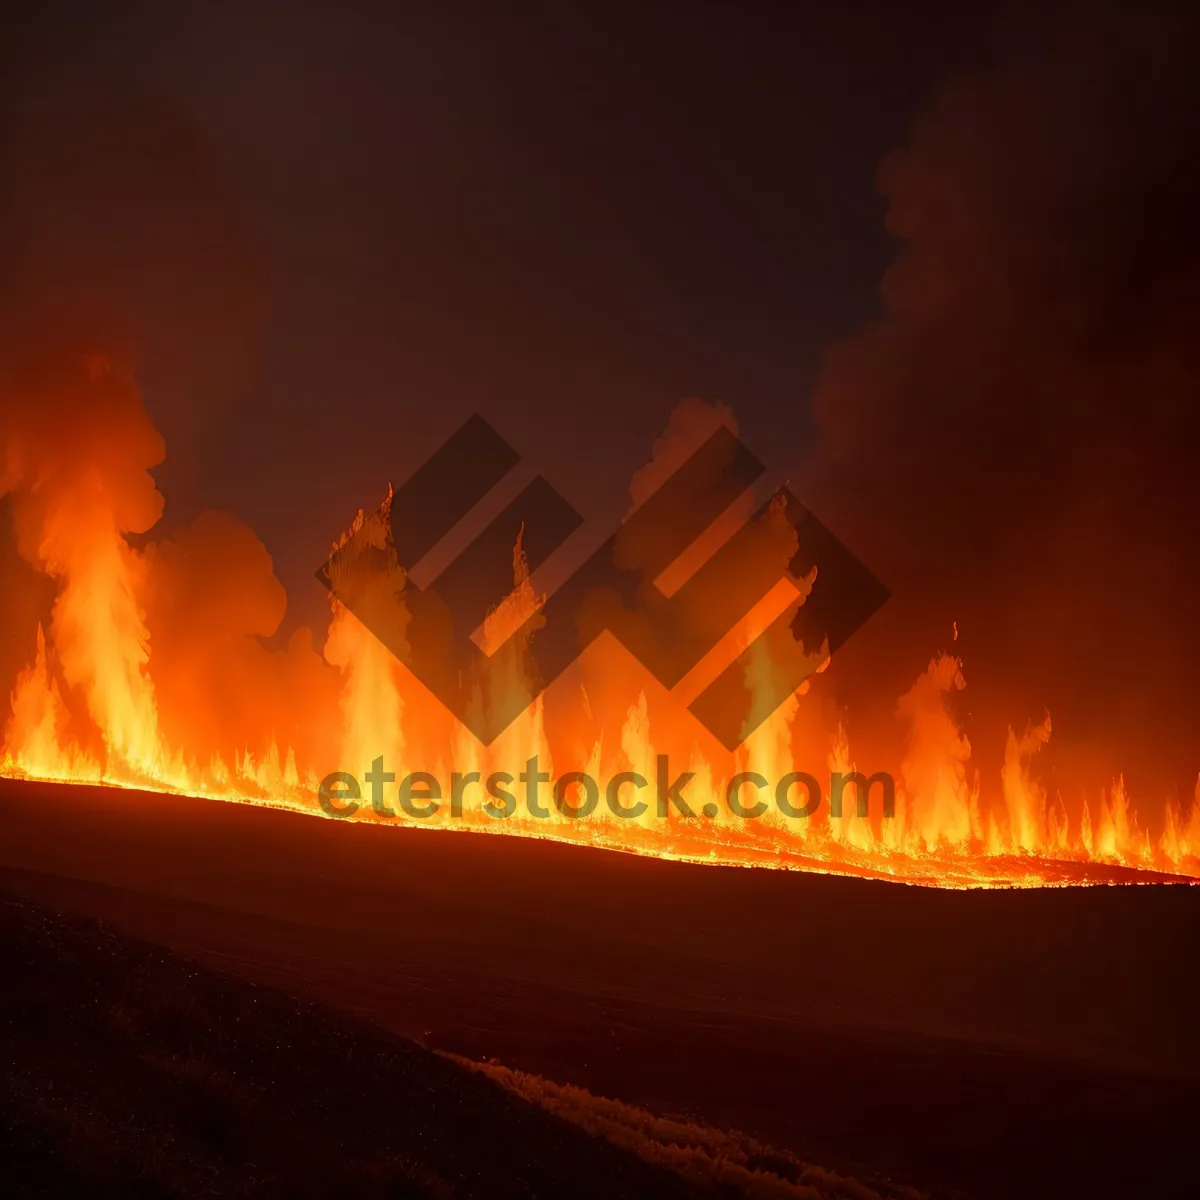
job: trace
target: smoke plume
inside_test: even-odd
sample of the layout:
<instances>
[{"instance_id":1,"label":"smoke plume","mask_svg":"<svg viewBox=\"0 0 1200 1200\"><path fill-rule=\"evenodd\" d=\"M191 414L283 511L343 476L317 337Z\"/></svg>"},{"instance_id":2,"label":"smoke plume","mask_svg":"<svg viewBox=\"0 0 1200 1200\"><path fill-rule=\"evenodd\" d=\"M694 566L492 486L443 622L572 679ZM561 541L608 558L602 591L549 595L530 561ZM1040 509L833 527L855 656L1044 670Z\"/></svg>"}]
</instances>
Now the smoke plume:
<instances>
[{"instance_id":1,"label":"smoke plume","mask_svg":"<svg viewBox=\"0 0 1200 1200\"><path fill-rule=\"evenodd\" d=\"M847 648L840 683L857 694L894 695L914 667L910 657L948 644L956 621L968 682L963 717L1019 725L1053 712L1060 785L1074 795L1085 781L1065 770L1074 752L1108 774L1131 765L1147 788L1189 790L1196 773L1200 631L1194 618L1197 563L1180 548L1199 544L1200 488L1194 467L1199 373L1200 181L1193 164L1200 133L1200 88L1193 68L1196 22L1169 15L1127 15L1088 22L1089 33L1040 39L1040 50L944 85L878 172L898 250L882 282L882 316L828 353L812 403L823 437L806 492L895 593L872 638Z\"/></svg>"}]
</instances>

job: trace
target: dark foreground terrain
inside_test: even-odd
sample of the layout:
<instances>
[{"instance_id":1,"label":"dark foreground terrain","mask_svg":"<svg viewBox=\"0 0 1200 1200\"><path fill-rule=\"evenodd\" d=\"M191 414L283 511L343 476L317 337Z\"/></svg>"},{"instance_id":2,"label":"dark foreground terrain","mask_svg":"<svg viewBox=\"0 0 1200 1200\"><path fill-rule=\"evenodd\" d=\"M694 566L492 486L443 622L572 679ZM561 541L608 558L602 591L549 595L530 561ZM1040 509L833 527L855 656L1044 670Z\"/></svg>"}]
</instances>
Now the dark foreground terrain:
<instances>
[{"instance_id":1,"label":"dark foreground terrain","mask_svg":"<svg viewBox=\"0 0 1200 1200\"><path fill-rule=\"evenodd\" d=\"M453 1064L409 1045L393 1052L437 1073L493 1058L492 1078L591 1131L610 1132L595 1111L578 1120L571 1085L675 1121L736 1130L887 1192L900 1180L942 1196L1194 1196L1193 1138L1200 1112L1200 889L1176 886L956 894L830 877L690 866L518 839L380 828L176 797L0 781L0 883L15 893L96 917L247 980L279 986L462 1058ZM579 1150L576 1187L527 1182L514 1157L505 1185L522 1194L661 1194L695 1184L677 1174L606 1176ZM470 1180L396 1142L401 1187L455 1186L454 1194L472 1194ZM318 1072L292 1066L280 1086L299 1109L319 1091L344 1096ZM398 1127L405 1101L375 1119L363 1100L340 1132L312 1136L313 1155L372 1120ZM530 1125L525 1132L534 1167L557 1161ZM244 1003L230 991L223 1012L237 1026ZM657 1166L617 1155L612 1172ZM445 1142L470 1156L459 1125ZM424 1185L402 1172L431 1171ZM373 1095L404 1090L381 1081ZM344 1186L360 1195L361 1175Z\"/></svg>"},{"instance_id":2,"label":"dark foreground terrain","mask_svg":"<svg viewBox=\"0 0 1200 1200\"><path fill-rule=\"evenodd\" d=\"M0 1190L4 1196L147 1196L548 1197L805 1198L816 1200L903 1200L908 1190L872 1188L741 1136L673 1121L520 1073L437 1054L366 1021L198 965L89 918L59 914L29 900L0 892L0 952L7 967L0 989Z\"/></svg>"},{"instance_id":3,"label":"dark foreground terrain","mask_svg":"<svg viewBox=\"0 0 1200 1200\"><path fill-rule=\"evenodd\" d=\"M518 1196L572 1193L582 1196L698 1196L700 1190L513 1097L481 1077L378 1027L199 966L82 918L66 918L10 896L0 896L0 946L6 967L0 990L0 1188L5 1196L176 1195Z\"/></svg>"}]
</instances>

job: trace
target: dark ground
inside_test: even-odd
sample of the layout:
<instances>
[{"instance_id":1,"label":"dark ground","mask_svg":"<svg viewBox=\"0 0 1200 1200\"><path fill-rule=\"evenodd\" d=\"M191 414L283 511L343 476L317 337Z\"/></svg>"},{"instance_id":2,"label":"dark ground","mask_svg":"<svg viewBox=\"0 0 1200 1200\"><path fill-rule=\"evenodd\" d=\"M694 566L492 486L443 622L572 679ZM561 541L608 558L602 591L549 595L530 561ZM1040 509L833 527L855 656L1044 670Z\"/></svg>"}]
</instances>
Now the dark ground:
<instances>
[{"instance_id":1,"label":"dark ground","mask_svg":"<svg viewBox=\"0 0 1200 1200\"><path fill-rule=\"evenodd\" d=\"M374 1025L233 977L206 970L160 948L117 933L83 917L64 917L26 900L0 894L0 947L7 965L0 991L0 1183L6 1196L299 1196L412 1197L570 1195L594 1197L699 1196L700 1189L512 1097L454 1064Z\"/></svg>"},{"instance_id":2,"label":"dark ground","mask_svg":"<svg viewBox=\"0 0 1200 1200\"><path fill-rule=\"evenodd\" d=\"M1200 1112L1200 960L1200 889L1177 887L954 893L812 875L699 867L524 840L337 824L269 810L106 789L71 789L0 781L0 859L5 887L92 915L241 976L355 1012L438 1049L482 1057L650 1109L735 1128L863 1179L895 1179L963 1197L1195 1195L1192 1140Z\"/></svg>"}]
</instances>

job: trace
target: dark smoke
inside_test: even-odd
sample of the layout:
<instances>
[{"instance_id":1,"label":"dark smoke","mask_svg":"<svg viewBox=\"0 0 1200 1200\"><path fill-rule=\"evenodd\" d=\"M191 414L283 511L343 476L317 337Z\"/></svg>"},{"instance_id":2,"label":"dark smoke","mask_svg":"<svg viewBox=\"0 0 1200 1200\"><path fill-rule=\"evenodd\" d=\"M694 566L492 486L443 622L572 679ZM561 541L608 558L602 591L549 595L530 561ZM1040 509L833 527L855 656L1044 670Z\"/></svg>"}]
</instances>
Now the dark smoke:
<instances>
[{"instance_id":1,"label":"dark smoke","mask_svg":"<svg viewBox=\"0 0 1200 1200\"><path fill-rule=\"evenodd\" d=\"M199 458L196 445L217 412L243 398L257 370L269 294L265 269L225 181L223 164L187 113L158 86L145 42L147 21L136 5L89 24L81 5L53 4L9 28L0 57L0 313L9 341L15 328L27 346L47 336L61 342L67 334L132 358L152 419L167 441L170 456L160 483L191 485L190 464Z\"/></svg>"},{"instance_id":2,"label":"dark smoke","mask_svg":"<svg viewBox=\"0 0 1200 1200\"><path fill-rule=\"evenodd\" d=\"M1200 171L1200 87L1195 19L1160 14L1097 19L1086 33L1073 31L992 70L946 83L878 173L897 253L882 282L883 316L829 352L813 400L823 439L808 493L895 592L872 637L851 646L839 666L841 686L856 694L891 695L925 649L948 647L957 620L970 697L963 716L980 752L995 751L995 725L1053 714L1059 785L1071 797L1085 782L1073 765L1087 758L1101 774L1123 768L1136 785L1189 792L1200 765L1200 624L1195 620L1200 497L1196 457L1200 371Z\"/></svg>"}]
</instances>

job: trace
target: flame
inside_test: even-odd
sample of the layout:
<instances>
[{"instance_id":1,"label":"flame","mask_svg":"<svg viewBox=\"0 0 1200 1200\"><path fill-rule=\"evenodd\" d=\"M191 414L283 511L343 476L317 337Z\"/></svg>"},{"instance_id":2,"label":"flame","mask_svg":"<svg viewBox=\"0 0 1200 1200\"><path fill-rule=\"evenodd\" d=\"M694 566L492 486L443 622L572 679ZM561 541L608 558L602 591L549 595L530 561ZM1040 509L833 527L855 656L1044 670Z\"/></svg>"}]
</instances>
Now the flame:
<instances>
[{"instance_id":1,"label":"flame","mask_svg":"<svg viewBox=\"0 0 1200 1200\"><path fill-rule=\"evenodd\" d=\"M112 759L136 775L154 776L162 773L163 757L159 742L153 685L146 669L149 657L147 632L139 599L143 578L141 559L126 544L104 499L100 480L88 476L46 523L39 552L50 575L64 584L53 609L52 628L67 684L83 688L89 711Z\"/></svg>"},{"instance_id":2,"label":"flame","mask_svg":"<svg viewBox=\"0 0 1200 1200\"><path fill-rule=\"evenodd\" d=\"M361 777L378 756L393 764L402 759L404 749L402 730L403 703L398 682L396 658L345 605L331 595L332 618L324 652L325 660L341 671L342 685L339 703L342 720L340 761L353 773ZM380 512L367 519L360 509L350 529L333 548L338 549L364 530L367 536L354 544L362 546L364 552L386 553L386 536L392 493L391 488ZM394 591L403 584L403 571L392 561L384 571L355 572L355 579L365 580L372 589L365 612L388 604Z\"/></svg>"},{"instance_id":3,"label":"flame","mask_svg":"<svg viewBox=\"0 0 1200 1200\"><path fill-rule=\"evenodd\" d=\"M1048 715L1043 723L1032 727L1019 739L1009 727L1004 762L1001 775L1004 798L1009 820L1009 841L1016 851L1034 853L1057 839L1050 836L1050 813L1047 808L1046 792L1041 783L1030 774L1030 758L1050 740L1051 723Z\"/></svg>"},{"instance_id":4,"label":"flame","mask_svg":"<svg viewBox=\"0 0 1200 1200\"><path fill-rule=\"evenodd\" d=\"M938 654L896 703L895 716L905 736L890 816L855 767L871 758L852 742L853 713L840 712L827 722L807 683L759 724L732 755L715 746L687 712L685 703L719 667L706 660L672 694L656 682L609 636L600 637L552 688L539 693L529 673L528 650L543 599L532 586L521 537L513 548L513 590L485 620L475 640L500 649L466 686L479 709L516 695L524 712L491 746L483 746L431 696L407 668L405 576L390 547L391 493L372 517L359 513L347 534L370 560L358 611L373 614L367 624L334 598L322 661L293 646L298 666L336 697L338 762L330 763L305 713L282 707L271 718L293 737L249 728L239 749L214 752L211 744L169 745L158 710L165 673L156 677L156 630L147 610L148 573L167 558L134 549L125 531L148 527L145 516L129 517L109 458L49 470L20 428L5 440L3 485L23 504L23 552L58 588L47 631L37 625L34 654L13 685L0 769L7 776L110 784L283 806L320 816L316 781L336 769L364 778L379 759L388 772L426 771L452 784L454 803L421 824L554 838L669 858L838 872L945 886L1013 886L1100 882L1114 878L1112 869L1200 878L1200 779L1189 804L1171 796L1153 837L1121 776L1099 795L1084 797L1076 819L1038 771L1051 735L1051 718L1007 734L999 779L982 779L955 708L967 686L961 657ZM835 813L828 802L811 816L794 816L773 805L754 819L733 811L727 787L736 774L752 773L777 782L823 760L831 778L853 776ZM803 604L814 582L790 579L723 640L718 659L752 646L744 680L752 701L772 697L782 658L796 648L760 635ZM566 773L583 770L598 781L629 773L657 785L666 761L691 775L686 797L695 819L650 801L633 819L618 819L604 802L586 816L572 815L590 799ZM513 793L538 794L547 816L534 819L523 804L498 817L481 781L507 773ZM356 820L413 822L391 802L365 803ZM154 439L142 439L126 474L142 480ZM109 381L110 369L88 360L87 384ZM284 685L293 709L309 703L303 690ZM811 657L817 672L829 664L824 646ZM515 778L528 767L536 782Z\"/></svg>"}]
</instances>

